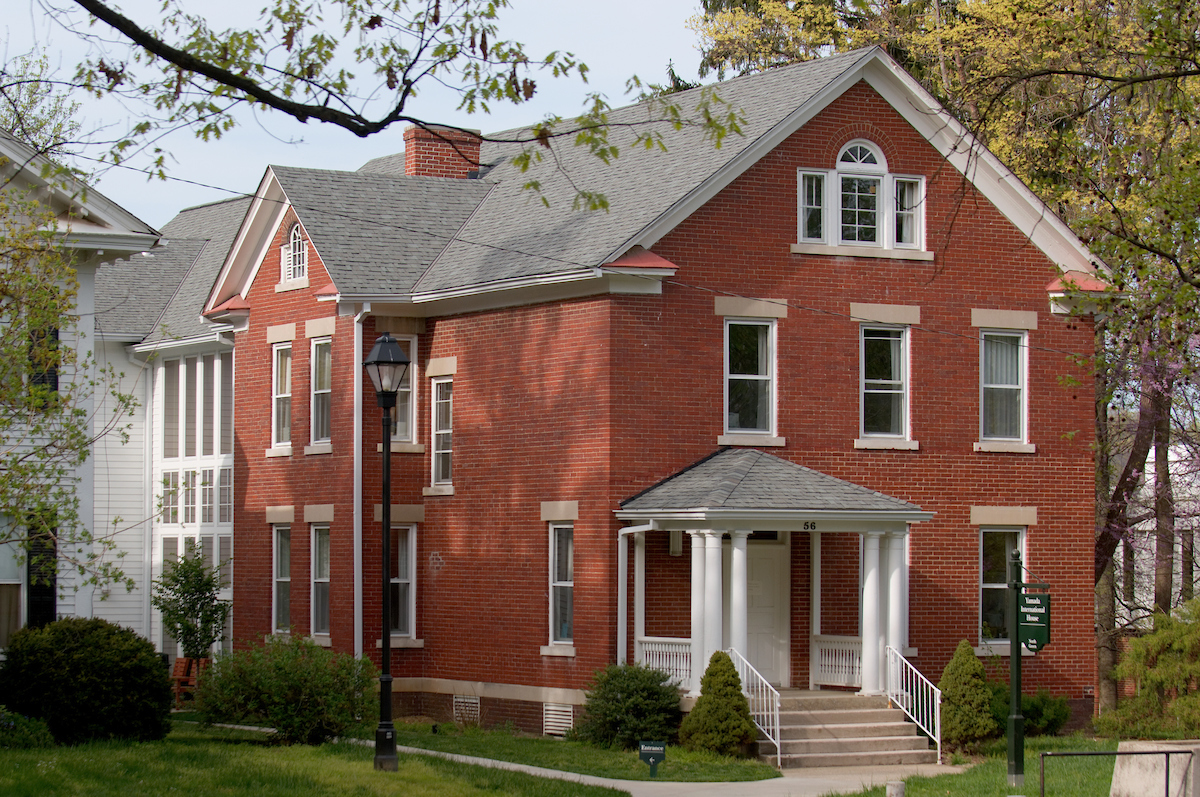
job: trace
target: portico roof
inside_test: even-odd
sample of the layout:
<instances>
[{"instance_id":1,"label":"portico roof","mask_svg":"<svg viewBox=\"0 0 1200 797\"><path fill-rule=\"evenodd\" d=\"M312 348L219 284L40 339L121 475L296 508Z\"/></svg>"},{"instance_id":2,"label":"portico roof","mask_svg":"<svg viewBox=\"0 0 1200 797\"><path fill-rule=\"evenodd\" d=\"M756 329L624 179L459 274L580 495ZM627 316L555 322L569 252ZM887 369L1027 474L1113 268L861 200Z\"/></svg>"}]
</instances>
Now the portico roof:
<instances>
[{"instance_id":1,"label":"portico roof","mask_svg":"<svg viewBox=\"0 0 1200 797\"><path fill-rule=\"evenodd\" d=\"M622 502L616 514L620 520L645 522L662 529L771 529L776 530L863 531L928 520L934 515L911 503L820 472L756 449L723 448Z\"/></svg>"}]
</instances>

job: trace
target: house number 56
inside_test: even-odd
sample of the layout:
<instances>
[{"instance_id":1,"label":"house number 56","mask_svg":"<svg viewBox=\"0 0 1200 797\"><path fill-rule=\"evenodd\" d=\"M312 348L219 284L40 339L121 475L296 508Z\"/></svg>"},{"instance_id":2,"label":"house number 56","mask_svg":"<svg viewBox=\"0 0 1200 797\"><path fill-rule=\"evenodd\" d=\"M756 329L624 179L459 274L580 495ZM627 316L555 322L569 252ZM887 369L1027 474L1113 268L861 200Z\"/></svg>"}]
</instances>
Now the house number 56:
<instances>
[{"instance_id":1,"label":"house number 56","mask_svg":"<svg viewBox=\"0 0 1200 797\"><path fill-rule=\"evenodd\" d=\"M812 521L807 521L803 523L803 530L808 531L814 531L818 528L816 522Z\"/></svg>"}]
</instances>

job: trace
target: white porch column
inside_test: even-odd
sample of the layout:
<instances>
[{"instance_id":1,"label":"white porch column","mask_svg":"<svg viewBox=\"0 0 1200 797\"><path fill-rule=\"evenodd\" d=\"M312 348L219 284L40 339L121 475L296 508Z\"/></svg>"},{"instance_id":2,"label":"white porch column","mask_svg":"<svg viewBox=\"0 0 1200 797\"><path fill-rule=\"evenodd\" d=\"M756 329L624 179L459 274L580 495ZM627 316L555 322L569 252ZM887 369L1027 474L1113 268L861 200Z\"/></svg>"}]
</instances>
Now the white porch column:
<instances>
[{"instance_id":1,"label":"white porch column","mask_svg":"<svg viewBox=\"0 0 1200 797\"><path fill-rule=\"evenodd\" d=\"M748 610L747 541L750 530L730 531L731 544L730 641L730 645L744 656L748 656Z\"/></svg>"},{"instance_id":2,"label":"white porch column","mask_svg":"<svg viewBox=\"0 0 1200 797\"><path fill-rule=\"evenodd\" d=\"M646 532L638 532L633 535L635 543L634 582L635 599L634 604L635 622L634 626L635 636L635 650L640 651L641 641L645 636L646 594Z\"/></svg>"},{"instance_id":3,"label":"white porch column","mask_svg":"<svg viewBox=\"0 0 1200 797\"><path fill-rule=\"evenodd\" d=\"M894 533L887 536L888 549L887 554L888 611L887 644L903 654L904 644L904 618L908 612L908 597L904 588L903 568L904 550L904 534Z\"/></svg>"},{"instance_id":4,"label":"white porch column","mask_svg":"<svg viewBox=\"0 0 1200 797\"><path fill-rule=\"evenodd\" d=\"M704 672L713 653L721 648L723 632L722 622L723 606L722 584L723 580L722 565L722 543L723 531L705 531L705 547L706 551L705 564L706 573L705 582L705 618L704 653L699 668L700 673Z\"/></svg>"},{"instance_id":5,"label":"white porch column","mask_svg":"<svg viewBox=\"0 0 1200 797\"><path fill-rule=\"evenodd\" d=\"M810 537L810 560L811 602L811 624L809 641L810 675L809 690L815 690L819 688L816 683L816 678L819 666L819 653L816 639L821 633L821 537L819 533L811 532Z\"/></svg>"},{"instance_id":6,"label":"white porch column","mask_svg":"<svg viewBox=\"0 0 1200 797\"><path fill-rule=\"evenodd\" d=\"M698 695L704 667L703 663L705 630L705 556L706 552L704 532L699 531L688 531L691 547L691 677L690 692Z\"/></svg>"},{"instance_id":7,"label":"white porch column","mask_svg":"<svg viewBox=\"0 0 1200 797\"><path fill-rule=\"evenodd\" d=\"M864 576L862 602L861 633L862 656L861 661L861 694L881 694L880 663L881 642L880 625L880 563L879 558L881 532L867 532L864 536Z\"/></svg>"}]
</instances>

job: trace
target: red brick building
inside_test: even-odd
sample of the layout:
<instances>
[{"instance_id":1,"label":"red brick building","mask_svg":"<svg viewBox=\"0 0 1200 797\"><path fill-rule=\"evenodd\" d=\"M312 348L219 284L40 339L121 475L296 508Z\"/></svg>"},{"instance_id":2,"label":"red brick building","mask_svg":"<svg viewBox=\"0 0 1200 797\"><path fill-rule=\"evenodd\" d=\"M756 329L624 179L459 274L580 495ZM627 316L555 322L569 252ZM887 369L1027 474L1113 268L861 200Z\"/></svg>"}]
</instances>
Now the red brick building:
<instances>
[{"instance_id":1,"label":"red brick building","mask_svg":"<svg viewBox=\"0 0 1200 797\"><path fill-rule=\"evenodd\" d=\"M239 645L275 633L303 634L338 650L376 657L380 641L380 416L361 361L383 331L402 341L414 361L393 424L392 666L400 709L442 716L461 711L535 730L558 727L581 702L592 672L616 660L650 660L691 685L712 649L735 647L774 684L884 689L883 652L891 645L935 681L960 639L1004 664L1010 651L1002 604L1005 551L1015 546L1054 596L1052 643L1025 660L1025 685L1084 700L1094 684L1091 571L1093 398L1090 378L1070 356L1092 351L1091 320L1053 313L1048 286L1066 272L1094 275L1096 265L1068 229L880 50L868 49L726 82L716 90L745 120L718 150L698 128L660 126L667 151L639 151L620 127L621 156L608 166L566 143L522 174L508 160L515 150L451 130L406 133L406 154L369 163L356 173L270 167L205 306L207 317L235 324L234 637ZM573 211L577 187L606 194L610 212ZM614 111L610 121L640 123L655 114L652 104ZM673 97L687 111L707 88ZM548 205L523 186L536 179Z\"/></svg>"}]
</instances>

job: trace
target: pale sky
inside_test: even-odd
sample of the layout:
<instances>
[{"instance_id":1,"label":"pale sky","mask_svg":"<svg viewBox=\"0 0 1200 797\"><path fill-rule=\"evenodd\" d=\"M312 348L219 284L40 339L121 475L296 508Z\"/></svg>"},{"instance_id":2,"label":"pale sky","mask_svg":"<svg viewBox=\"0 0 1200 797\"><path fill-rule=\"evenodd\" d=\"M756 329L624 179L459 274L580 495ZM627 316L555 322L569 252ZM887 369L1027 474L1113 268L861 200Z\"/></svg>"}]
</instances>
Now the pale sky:
<instances>
[{"instance_id":1,"label":"pale sky","mask_svg":"<svg viewBox=\"0 0 1200 797\"><path fill-rule=\"evenodd\" d=\"M575 78L554 80L547 75L538 79L538 94L531 103L495 107L491 116L465 114L454 110L457 100L449 91L424 93L407 112L431 122L448 123L489 132L530 124L553 112L566 117L579 113L586 92L599 90L615 108L628 103L624 83L635 73L645 82L663 83L669 59L680 76L695 81L699 59L695 34L685 26L688 19L699 12L699 0L611 0L602 3L567 0L511 0L513 6L499 19L502 36L523 42L531 58L556 49L571 51L590 68L588 85ZM402 150L401 125L363 140L332 125L302 124L281 114L244 115L241 125L219 141L201 142L188 131L174 132L159 144L170 153L168 181L148 180L144 174L111 168L97 182L98 189L152 226L159 227L185 207L255 191L267 164L354 170L370 159ZM47 53L61 75L69 75L83 51L76 38L49 20L36 0L16 0L0 30L5 60L34 49ZM88 102L83 111L88 129L106 121L128 124L129 112L111 103ZM244 0L210 0L201 5L215 14L248 7ZM135 19L158 5L144 0L124 0L119 6ZM266 3L250 0L254 11Z\"/></svg>"}]
</instances>

